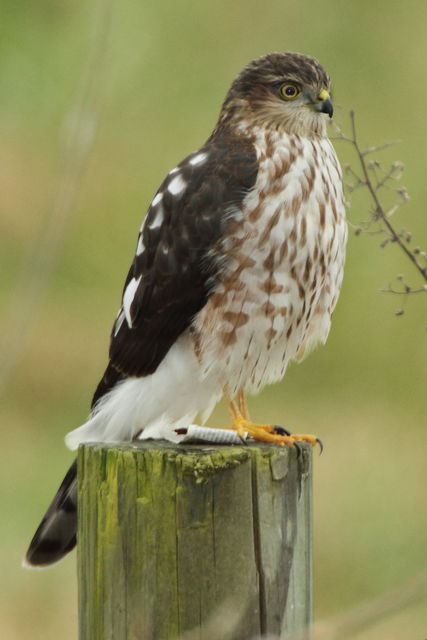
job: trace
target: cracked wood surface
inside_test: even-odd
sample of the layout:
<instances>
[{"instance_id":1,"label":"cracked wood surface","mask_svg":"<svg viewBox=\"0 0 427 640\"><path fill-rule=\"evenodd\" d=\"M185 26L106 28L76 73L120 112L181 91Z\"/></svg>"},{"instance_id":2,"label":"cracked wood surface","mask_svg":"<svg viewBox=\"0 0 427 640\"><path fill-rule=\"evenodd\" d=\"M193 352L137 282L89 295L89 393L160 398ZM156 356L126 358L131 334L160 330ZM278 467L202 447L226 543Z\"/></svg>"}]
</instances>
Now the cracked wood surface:
<instances>
[{"instance_id":1,"label":"cracked wood surface","mask_svg":"<svg viewBox=\"0 0 427 640\"><path fill-rule=\"evenodd\" d=\"M269 634L289 640L308 638L312 607L311 578L311 448L304 445L298 459L295 450L256 443L245 446L174 445L166 442L140 442L114 445L87 444L79 449L79 514L78 549L80 640L177 640L181 637L202 640L247 640Z\"/></svg>"}]
</instances>

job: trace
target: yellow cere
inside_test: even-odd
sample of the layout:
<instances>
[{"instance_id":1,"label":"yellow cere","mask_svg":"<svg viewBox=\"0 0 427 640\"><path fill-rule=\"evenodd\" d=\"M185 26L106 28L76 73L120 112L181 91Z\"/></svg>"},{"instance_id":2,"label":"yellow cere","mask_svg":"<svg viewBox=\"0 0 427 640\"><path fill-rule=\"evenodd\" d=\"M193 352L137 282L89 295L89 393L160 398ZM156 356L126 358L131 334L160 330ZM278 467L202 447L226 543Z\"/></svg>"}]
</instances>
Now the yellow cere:
<instances>
[{"instance_id":1,"label":"yellow cere","mask_svg":"<svg viewBox=\"0 0 427 640\"><path fill-rule=\"evenodd\" d=\"M322 89L319 93L318 95L318 99L322 101L326 100L330 98L330 96L327 90L326 89Z\"/></svg>"}]
</instances>

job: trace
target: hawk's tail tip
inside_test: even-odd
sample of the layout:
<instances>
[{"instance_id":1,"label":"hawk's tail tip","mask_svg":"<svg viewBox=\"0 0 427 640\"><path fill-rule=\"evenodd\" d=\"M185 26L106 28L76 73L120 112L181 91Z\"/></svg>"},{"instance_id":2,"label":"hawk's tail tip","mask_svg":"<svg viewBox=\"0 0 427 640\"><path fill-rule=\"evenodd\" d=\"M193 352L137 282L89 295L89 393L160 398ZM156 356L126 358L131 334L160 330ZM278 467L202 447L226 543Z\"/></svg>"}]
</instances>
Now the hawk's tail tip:
<instances>
[{"instance_id":1,"label":"hawk's tail tip","mask_svg":"<svg viewBox=\"0 0 427 640\"><path fill-rule=\"evenodd\" d=\"M76 544L77 510L77 480L76 476L77 466L75 460L67 473L60 487L32 539L22 564L26 568L45 568L54 564L62 559Z\"/></svg>"},{"instance_id":2,"label":"hawk's tail tip","mask_svg":"<svg viewBox=\"0 0 427 640\"><path fill-rule=\"evenodd\" d=\"M61 561L68 551L61 554L54 558L47 560L49 561L39 559L35 556L33 557L30 553L29 549L21 562L21 567L26 570L43 570L48 569L56 564Z\"/></svg>"},{"instance_id":3,"label":"hawk's tail tip","mask_svg":"<svg viewBox=\"0 0 427 640\"><path fill-rule=\"evenodd\" d=\"M42 564L38 564L34 562L32 562L30 558L29 559L28 554L26 554L22 560L21 562L21 566L23 569L30 570L38 570L47 568L52 565Z\"/></svg>"},{"instance_id":4,"label":"hawk's tail tip","mask_svg":"<svg viewBox=\"0 0 427 640\"><path fill-rule=\"evenodd\" d=\"M58 523L56 521L47 528L43 521L41 525L42 530L37 531L20 565L26 569L45 569L59 562L67 553L73 549L76 543L75 528L72 523L70 528L66 522L68 530L55 530ZM63 519L63 514L59 511L56 515L59 525L62 529L64 524Z\"/></svg>"}]
</instances>

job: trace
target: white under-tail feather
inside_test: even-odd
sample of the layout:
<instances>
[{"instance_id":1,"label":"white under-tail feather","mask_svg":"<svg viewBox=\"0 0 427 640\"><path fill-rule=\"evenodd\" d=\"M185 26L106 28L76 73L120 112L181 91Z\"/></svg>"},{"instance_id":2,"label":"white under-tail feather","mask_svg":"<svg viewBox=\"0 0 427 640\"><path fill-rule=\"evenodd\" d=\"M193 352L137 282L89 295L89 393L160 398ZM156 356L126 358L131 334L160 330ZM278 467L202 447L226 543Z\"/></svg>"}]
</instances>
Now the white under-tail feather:
<instances>
[{"instance_id":1,"label":"white under-tail feather","mask_svg":"<svg viewBox=\"0 0 427 640\"><path fill-rule=\"evenodd\" d=\"M142 439L151 438L161 438L178 441L175 429L187 428L194 420L197 414L201 414L202 423L206 421L221 396L221 390L219 382L213 378L203 378L201 368L188 334L183 334L171 348L155 372L145 377L131 377L119 383L108 393L100 399L87 422L78 428L67 434L65 440L68 447L74 451L82 442L98 441L107 442L128 441L138 437Z\"/></svg>"}]
</instances>

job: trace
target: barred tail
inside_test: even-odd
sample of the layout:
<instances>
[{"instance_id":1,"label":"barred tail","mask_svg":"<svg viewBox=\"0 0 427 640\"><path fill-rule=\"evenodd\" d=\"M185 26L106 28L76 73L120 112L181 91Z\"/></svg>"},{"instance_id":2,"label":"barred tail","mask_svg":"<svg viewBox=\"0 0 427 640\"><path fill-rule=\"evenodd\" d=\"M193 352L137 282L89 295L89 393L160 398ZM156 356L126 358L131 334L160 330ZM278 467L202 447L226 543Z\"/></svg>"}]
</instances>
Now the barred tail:
<instances>
[{"instance_id":1,"label":"barred tail","mask_svg":"<svg viewBox=\"0 0 427 640\"><path fill-rule=\"evenodd\" d=\"M55 496L39 526L30 544L23 563L24 567L44 567L56 562L73 549L76 544L77 510L77 460L75 460L68 471Z\"/></svg>"}]
</instances>

